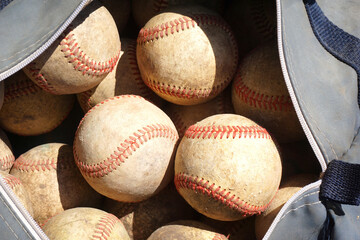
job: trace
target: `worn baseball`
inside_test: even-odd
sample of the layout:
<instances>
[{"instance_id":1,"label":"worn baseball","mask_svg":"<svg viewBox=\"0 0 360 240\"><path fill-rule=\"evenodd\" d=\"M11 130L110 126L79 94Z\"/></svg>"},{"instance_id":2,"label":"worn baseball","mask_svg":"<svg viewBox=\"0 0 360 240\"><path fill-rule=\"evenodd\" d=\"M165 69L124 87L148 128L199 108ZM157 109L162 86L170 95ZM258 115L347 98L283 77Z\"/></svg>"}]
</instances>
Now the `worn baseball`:
<instances>
[{"instance_id":1,"label":"worn baseball","mask_svg":"<svg viewBox=\"0 0 360 240\"><path fill-rule=\"evenodd\" d=\"M237 0L235 1L230 1L225 12L224 17L233 30L239 47L239 55L241 59L253 49L267 41L276 39L277 22L276 15L276 0Z\"/></svg>"},{"instance_id":2,"label":"worn baseball","mask_svg":"<svg viewBox=\"0 0 360 240\"><path fill-rule=\"evenodd\" d=\"M103 197L91 188L83 178L75 164L71 146L66 144L58 143L48 143L33 148L24 153L17 158L10 173L16 177L22 182L25 189L29 194L34 213L33 219L40 225L44 223L49 218L67 209L82 206L91 206L95 207L100 205Z\"/></svg>"},{"instance_id":3,"label":"worn baseball","mask_svg":"<svg viewBox=\"0 0 360 240\"><path fill-rule=\"evenodd\" d=\"M241 62L232 85L232 100L235 112L251 119L267 129L274 137L279 142L289 142L298 141L304 139L305 135L298 119L283 77L278 54L277 46L275 42L269 42L254 50Z\"/></svg>"},{"instance_id":4,"label":"worn baseball","mask_svg":"<svg viewBox=\"0 0 360 240\"><path fill-rule=\"evenodd\" d=\"M181 141L177 150L175 162L175 184L178 191L191 206L202 214L210 218L223 221L232 221L239 220L252 215L259 214L266 209L274 197L280 184L282 169L279 153L269 133L263 128L251 120L242 116L234 114L217 114L209 117L189 127Z\"/></svg>"},{"instance_id":5,"label":"worn baseball","mask_svg":"<svg viewBox=\"0 0 360 240\"><path fill-rule=\"evenodd\" d=\"M174 221L185 219L194 219L198 214L177 192L173 184L169 184L166 188L154 196L144 201L137 203L128 203L120 202L107 198L104 201L102 209L117 216L123 223L131 239L137 240L140 239L147 239L157 228Z\"/></svg>"},{"instance_id":6,"label":"worn baseball","mask_svg":"<svg viewBox=\"0 0 360 240\"><path fill-rule=\"evenodd\" d=\"M26 190L22 183L20 179L8 173L2 172L0 171L1 176L5 182L10 188L21 203L23 207L27 210L30 215L30 216L34 216L34 213L32 203L30 200L29 192Z\"/></svg>"},{"instance_id":7,"label":"worn baseball","mask_svg":"<svg viewBox=\"0 0 360 240\"><path fill-rule=\"evenodd\" d=\"M231 92L225 91L218 96L208 102L203 103L195 105L189 105L187 106L174 104L169 102L165 105L164 110L173 121L177 129L179 135L179 139L181 139L188 128L189 127L197 122L202 120L210 116L217 114L230 113L234 113L234 112L231 100Z\"/></svg>"},{"instance_id":8,"label":"worn baseball","mask_svg":"<svg viewBox=\"0 0 360 240\"><path fill-rule=\"evenodd\" d=\"M225 5L225 0L132 0L132 12L134 19L136 23L139 27L143 27L151 18L165 10L169 7L178 5L189 4L187 3L201 4L205 7L215 10L221 13L224 11Z\"/></svg>"},{"instance_id":9,"label":"worn baseball","mask_svg":"<svg viewBox=\"0 0 360 240\"><path fill-rule=\"evenodd\" d=\"M29 136L39 135L50 132L61 124L71 111L74 105L76 99L74 95L53 95L43 90L32 81L21 71L19 71L5 80L5 85L4 102L3 106L0 110L0 127L7 131L18 135Z\"/></svg>"},{"instance_id":10,"label":"worn baseball","mask_svg":"<svg viewBox=\"0 0 360 240\"><path fill-rule=\"evenodd\" d=\"M12 167L15 160L15 157L12 150L12 146L5 132L1 129L0 130L0 171L2 172L9 173L11 168Z\"/></svg>"},{"instance_id":11,"label":"worn baseball","mask_svg":"<svg viewBox=\"0 0 360 240\"><path fill-rule=\"evenodd\" d=\"M164 100L158 96L149 88L145 84L141 77L136 58L136 39L123 38L121 41L122 45L122 51L121 56L116 66L115 70L108 74L104 80L97 86L84 92L77 94L77 98L82 109L86 112L95 105L109 98L120 95L128 94L139 95L152 102L156 105L160 107L163 105Z\"/></svg>"},{"instance_id":12,"label":"worn baseball","mask_svg":"<svg viewBox=\"0 0 360 240\"><path fill-rule=\"evenodd\" d=\"M24 68L25 73L39 86L46 91L55 94L72 94L85 91L99 84L114 68L119 57L121 47L119 35L115 22L108 10L96 0L85 7L55 42L44 52L32 62Z\"/></svg>"},{"instance_id":13,"label":"worn baseball","mask_svg":"<svg viewBox=\"0 0 360 240\"><path fill-rule=\"evenodd\" d=\"M181 105L194 105L209 101L221 93L228 85L233 78L235 72L238 64L238 57L237 44L230 28L220 15L205 8L190 5L171 7L165 12L157 15L150 19L140 31L137 40L137 56L138 64L142 78L147 86L148 86L157 94L161 97L170 102Z\"/></svg>"},{"instance_id":14,"label":"worn baseball","mask_svg":"<svg viewBox=\"0 0 360 240\"><path fill-rule=\"evenodd\" d=\"M168 224L159 228L151 234L151 236L146 240L171 240L175 239L188 240L200 239L209 240L227 240L228 238L222 234L218 233L213 229L205 224L194 220L182 220L180 221L176 221Z\"/></svg>"},{"instance_id":15,"label":"worn baseball","mask_svg":"<svg viewBox=\"0 0 360 240\"><path fill-rule=\"evenodd\" d=\"M78 207L76 208L69 209L59 214L48 220L42 228L45 234L52 240L62 240L85 239L127 240L131 240L130 239L122 223L116 216L96 208Z\"/></svg>"},{"instance_id":16,"label":"worn baseball","mask_svg":"<svg viewBox=\"0 0 360 240\"><path fill-rule=\"evenodd\" d=\"M316 175L310 174L297 174L299 175L294 175L282 184L279 189L278 193L271 204L270 204L269 208L260 215L256 216L255 221L255 227L256 239L261 240L265 235L268 229L275 218L285 203L297 192L304 186L313 182L317 179Z\"/></svg>"},{"instance_id":17,"label":"worn baseball","mask_svg":"<svg viewBox=\"0 0 360 240\"><path fill-rule=\"evenodd\" d=\"M162 189L170 182L173 175L173 159L174 147L178 139L178 134L174 125L170 118L158 107L138 95L120 95L100 103L89 110L79 124L75 137L73 149L76 163L87 182L97 191L103 195L112 199L125 202L135 202L147 199Z\"/></svg>"}]
</instances>

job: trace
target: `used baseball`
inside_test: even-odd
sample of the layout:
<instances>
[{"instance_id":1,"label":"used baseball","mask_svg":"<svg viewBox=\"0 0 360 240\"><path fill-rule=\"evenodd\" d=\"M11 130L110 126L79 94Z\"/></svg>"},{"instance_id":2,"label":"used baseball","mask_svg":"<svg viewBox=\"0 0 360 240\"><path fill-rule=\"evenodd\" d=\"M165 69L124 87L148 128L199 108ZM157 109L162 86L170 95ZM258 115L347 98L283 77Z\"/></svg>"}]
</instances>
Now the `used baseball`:
<instances>
[{"instance_id":1,"label":"used baseball","mask_svg":"<svg viewBox=\"0 0 360 240\"><path fill-rule=\"evenodd\" d=\"M232 80L238 63L238 54L236 42L231 30L224 20L216 13L204 8L197 6L186 5L168 8L167 12L159 14L150 19L140 31L137 40L137 59L141 75L146 85L150 87L156 94L168 101L176 104L185 105L194 105L208 101L220 94Z\"/></svg>"},{"instance_id":2,"label":"used baseball","mask_svg":"<svg viewBox=\"0 0 360 240\"><path fill-rule=\"evenodd\" d=\"M14 161L15 161L15 157L13 153L11 144L5 132L1 129L0 130L0 171L7 173L9 173L10 170L13 165Z\"/></svg>"},{"instance_id":3,"label":"used baseball","mask_svg":"<svg viewBox=\"0 0 360 240\"><path fill-rule=\"evenodd\" d=\"M85 91L99 84L114 68L119 57L120 51L120 40L117 28L113 18L107 9L96 0L85 7L73 21L60 37L43 53L32 62L24 68L26 75L44 90L54 94L72 94Z\"/></svg>"},{"instance_id":4,"label":"used baseball","mask_svg":"<svg viewBox=\"0 0 360 240\"><path fill-rule=\"evenodd\" d=\"M85 239L127 240L131 240L130 239L122 223L116 216L101 210L94 208L78 207L76 208L69 209L55 216L47 221L42 228L45 234L52 240L62 240Z\"/></svg>"},{"instance_id":5,"label":"used baseball","mask_svg":"<svg viewBox=\"0 0 360 240\"><path fill-rule=\"evenodd\" d=\"M43 90L34 83L21 71L19 71L5 80L5 89L4 102L3 106L0 110L0 126L7 131L18 135L31 136L47 133L59 126L68 115L72 109L76 100L74 95L53 95Z\"/></svg>"},{"instance_id":6,"label":"used baseball","mask_svg":"<svg viewBox=\"0 0 360 240\"><path fill-rule=\"evenodd\" d=\"M175 165L175 184L179 192L190 205L199 212L206 216L217 220L228 221L235 221L251 215L259 214L266 209L275 195L280 184L282 168L279 153L271 137L266 130L251 120L242 116L233 114L217 114L209 117L189 127L180 143L176 154Z\"/></svg>"},{"instance_id":7,"label":"used baseball","mask_svg":"<svg viewBox=\"0 0 360 240\"><path fill-rule=\"evenodd\" d=\"M270 42L253 50L240 64L236 75L232 85L232 100L235 112L251 119L266 128L278 142L287 142L298 141L304 139L305 135L298 119L290 97L286 85L281 68L277 48L275 42Z\"/></svg>"},{"instance_id":8,"label":"used baseball","mask_svg":"<svg viewBox=\"0 0 360 240\"><path fill-rule=\"evenodd\" d=\"M92 189L83 178L75 164L71 146L66 144L58 143L48 143L33 148L21 155L16 159L13 167L10 172L22 182L25 189L29 193L30 201L33 207L34 213L34 220L41 225L49 218L67 209L82 206L98 206L102 200L102 196Z\"/></svg>"},{"instance_id":9,"label":"used baseball","mask_svg":"<svg viewBox=\"0 0 360 240\"><path fill-rule=\"evenodd\" d=\"M172 121L161 109L139 96L133 95L121 95L103 101L89 110L79 124L75 137L73 149L76 163L87 182L97 191L103 195L112 199L125 202L133 202L145 200L162 189L171 181L172 173L174 147L178 139L178 134Z\"/></svg>"}]
</instances>

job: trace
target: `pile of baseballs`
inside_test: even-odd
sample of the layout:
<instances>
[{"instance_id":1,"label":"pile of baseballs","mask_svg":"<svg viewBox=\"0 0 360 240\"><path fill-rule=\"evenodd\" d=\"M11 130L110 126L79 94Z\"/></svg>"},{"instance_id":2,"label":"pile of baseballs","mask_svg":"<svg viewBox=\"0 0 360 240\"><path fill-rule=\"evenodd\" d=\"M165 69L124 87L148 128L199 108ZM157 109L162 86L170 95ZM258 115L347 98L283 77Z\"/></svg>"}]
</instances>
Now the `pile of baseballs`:
<instances>
[{"instance_id":1,"label":"pile of baseballs","mask_svg":"<svg viewBox=\"0 0 360 240\"><path fill-rule=\"evenodd\" d=\"M51 239L235 239L261 239L282 205L303 186L315 181L320 170L315 157L299 123L282 75L276 41L276 20L275 1L177 0L119 0L94 0L86 6L55 42L31 63L5 80L0 86L0 174L30 215Z\"/></svg>"}]
</instances>

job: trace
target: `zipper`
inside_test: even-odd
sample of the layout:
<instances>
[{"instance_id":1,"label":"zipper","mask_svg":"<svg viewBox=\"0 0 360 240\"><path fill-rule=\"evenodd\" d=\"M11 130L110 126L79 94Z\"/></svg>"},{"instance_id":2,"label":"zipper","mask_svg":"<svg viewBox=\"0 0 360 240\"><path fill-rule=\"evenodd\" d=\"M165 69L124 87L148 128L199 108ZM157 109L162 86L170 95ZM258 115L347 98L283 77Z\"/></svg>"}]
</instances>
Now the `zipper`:
<instances>
[{"instance_id":1,"label":"zipper","mask_svg":"<svg viewBox=\"0 0 360 240\"><path fill-rule=\"evenodd\" d=\"M26 229L33 238L39 240L49 240L49 239L23 205L2 177L0 177L0 192L13 212L14 212ZM70 16L67 19L60 28L56 31L52 37L33 53L15 66L8 70L0 74L0 81L10 76L16 72L20 70L44 52L60 35L70 24L74 19L86 5L93 0L83 0Z\"/></svg>"},{"instance_id":2,"label":"zipper","mask_svg":"<svg viewBox=\"0 0 360 240\"><path fill-rule=\"evenodd\" d=\"M300 106L296 98L295 93L290 80L285 61L285 57L283 49L282 32L282 24L281 0L276 0L277 18L277 31L278 45L279 57L284 78L297 115L301 125L308 140L320 164L321 168L323 172L326 170L327 166L326 162L322 153L308 125L305 120L304 116L300 108ZM318 181L308 185L303 188L293 195L284 205L279 212L269 228L263 239L264 240L268 240L274 230L276 226L280 221L285 212L290 206L300 196L307 191L317 188L321 185L322 180L318 180Z\"/></svg>"},{"instance_id":3,"label":"zipper","mask_svg":"<svg viewBox=\"0 0 360 240\"><path fill-rule=\"evenodd\" d=\"M20 222L25 226L24 228L28 231L30 236L37 240L37 239L42 240L49 240L45 233L44 233L40 227L25 208L23 205L2 177L0 177L0 193L3 195L6 202L9 206L13 212L19 219Z\"/></svg>"},{"instance_id":4,"label":"zipper","mask_svg":"<svg viewBox=\"0 0 360 240\"><path fill-rule=\"evenodd\" d=\"M298 199L299 196L312 189L314 189L318 188L321 184L321 182L323 181L319 180L318 181L308 185L303 188L293 195L284 205L279 212L276 217L273 221L267 232L263 238L262 240L268 240L276 226L279 223L283 216L285 212L286 211L287 211L289 207L294 201Z\"/></svg>"},{"instance_id":5,"label":"zipper","mask_svg":"<svg viewBox=\"0 0 360 240\"><path fill-rule=\"evenodd\" d=\"M289 94L291 98L297 115L301 125L308 140L320 164L321 168L323 172L326 170L327 166L326 162L322 153L309 127L305 120L304 115L303 115L298 102L293 88L290 79L289 74L287 70L283 48L282 33L282 27L281 23L282 19L281 10L281 0L276 0L277 18L277 26L278 48L280 61L282 70L288 90Z\"/></svg>"},{"instance_id":6,"label":"zipper","mask_svg":"<svg viewBox=\"0 0 360 240\"><path fill-rule=\"evenodd\" d=\"M1 81L7 78L23 68L43 53L60 35L69 25L80 12L84 7L86 5L92 1L93 0L83 0L79 5L64 23L60 27L54 34L52 37L33 53L29 56L13 67L2 73L0 73L0 81Z\"/></svg>"}]
</instances>

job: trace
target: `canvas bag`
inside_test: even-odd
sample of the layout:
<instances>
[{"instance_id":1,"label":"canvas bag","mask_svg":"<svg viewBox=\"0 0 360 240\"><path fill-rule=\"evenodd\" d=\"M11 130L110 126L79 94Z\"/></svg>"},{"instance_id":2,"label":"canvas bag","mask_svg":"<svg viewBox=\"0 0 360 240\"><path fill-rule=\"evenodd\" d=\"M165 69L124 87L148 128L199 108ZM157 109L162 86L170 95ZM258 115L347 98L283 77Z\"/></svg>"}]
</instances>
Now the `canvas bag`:
<instances>
[{"instance_id":1,"label":"canvas bag","mask_svg":"<svg viewBox=\"0 0 360 240\"><path fill-rule=\"evenodd\" d=\"M287 0L277 0L279 54L285 79L301 124L324 172L322 179L305 187L291 198L284 206L272 224L264 239L360 239L359 220L360 215L357 178L359 180L358 159L359 151L357 135L360 123L359 118L358 91L359 70L360 4L355 0L319 0L315 1ZM0 53L0 81L18 71L42 53L63 31L89 1L72 0L52 1L24 0L6 0L0 2L0 42L2 46ZM0 181L0 214L2 218L0 222L0 231L3 239L47 239L47 237L18 201L4 181ZM32 14L37 16L37 21L23 21L31 18ZM346 51L332 51L345 46ZM329 44L327 39L335 39ZM336 183L335 179L341 179L340 183ZM348 189L352 189L348 195ZM344 198L339 200L337 196Z\"/></svg>"}]
</instances>

